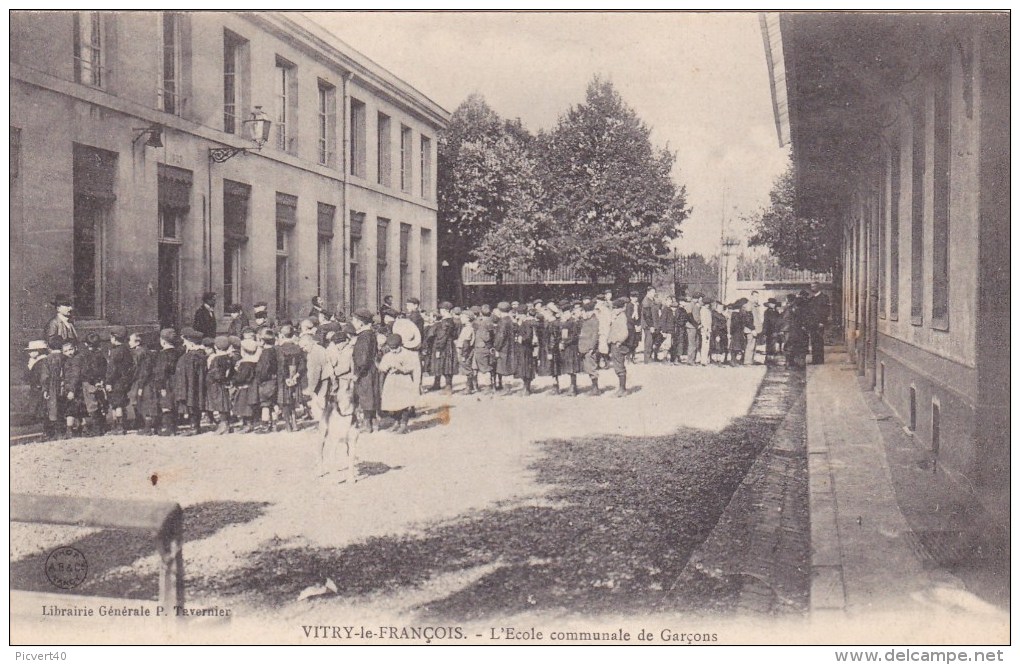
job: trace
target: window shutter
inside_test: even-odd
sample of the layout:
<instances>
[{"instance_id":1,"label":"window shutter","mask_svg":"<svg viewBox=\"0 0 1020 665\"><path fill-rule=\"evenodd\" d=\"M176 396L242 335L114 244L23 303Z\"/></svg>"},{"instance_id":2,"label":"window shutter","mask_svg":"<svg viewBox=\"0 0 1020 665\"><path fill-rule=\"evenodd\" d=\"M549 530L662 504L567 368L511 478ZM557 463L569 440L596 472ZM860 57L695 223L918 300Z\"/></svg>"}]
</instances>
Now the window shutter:
<instances>
[{"instance_id":1,"label":"window shutter","mask_svg":"<svg viewBox=\"0 0 1020 665\"><path fill-rule=\"evenodd\" d=\"M297 197L289 194L277 192L276 197L276 224L292 227L296 226Z\"/></svg>"}]
</instances>

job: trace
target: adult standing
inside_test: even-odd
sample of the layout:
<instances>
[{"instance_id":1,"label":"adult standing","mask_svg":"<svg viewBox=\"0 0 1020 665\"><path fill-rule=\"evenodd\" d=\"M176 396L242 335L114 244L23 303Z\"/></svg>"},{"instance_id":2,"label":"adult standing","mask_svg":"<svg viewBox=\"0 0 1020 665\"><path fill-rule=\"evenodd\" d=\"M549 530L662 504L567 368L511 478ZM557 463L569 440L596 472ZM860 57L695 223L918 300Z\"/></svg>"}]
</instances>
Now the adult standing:
<instances>
[{"instance_id":1,"label":"adult standing","mask_svg":"<svg viewBox=\"0 0 1020 665\"><path fill-rule=\"evenodd\" d=\"M828 298L822 290L818 282L812 282L810 286L811 290L806 299L806 319L812 364L824 364L824 329L828 320L830 306Z\"/></svg>"},{"instance_id":2,"label":"adult standing","mask_svg":"<svg viewBox=\"0 0 1020 665\"><path fill-rule=\"evenodd\" d=\"M643 333L644 361L648 365L655 357L655 334L660 327L660 317L659 306L656 300L656 289L651 285L647 290L646 295L641 303L641 328Z\"/></svg>"},{"instance_id":3,"label":"adult standing","mask_svg":"<svg viewBox=\"0 0 1020 665\"><path fill-rule=\"evenodd\" d=\"M354 388L354 400L363 417L362 432L373 433L376 414L380 407L380 385L377 364L378 346L376 333L372 328L373 315L368 309L358 309L353 316L353 323L356 336L353 349L352 362L355 379Z\"/></svg>"},{"instance_id":4,"label":"adult standing","mask_svg":"<svg viewBox=\"0 0 1020 665\"><path fill-rule=\"evenodd\" d=\"M583 369L588 375L592 386L588 396L597 396L601 393L598 385L599 345L599 334L600 324L595 312L595 303L591 301L583 303L582 322L579 330L578 351L581 357Z\"/></svg>"},{"instance_id":5,"label":"adult standing","mask_svg":"<svg viewBox=\"0 0 1020 665\"><path fill-rule=\"evenodd\" d=\"M205 292L202 297L202 304L196 311L193 318L193 323L192 327L201 334L203 338L216 338L217 324L215 310L217 295L215 292Z\"/></svg>"},{"instance_id":6,"label":"adult standing","mask_svg":"<svg viewBox=\"0 0 1020 665\"><path fill-rule=\"evenodd\" d=\"M453 389L453 377L456 373L459 365L456 351L457 325L452 313L453 307L451 303L445 301L439 305L440 320L436 324L432 354L433 358L432 373L434 377L433 390L439 390L441 378L446 378L445 394L451 394Z\"/></svg>"},{"instance_id":7,"label":"adult standing","mask_svg":"<svg viewBox=\"0 0 1020 665\"><path fill-rule=\"evenodd\" d=\"M72 300L67 296L62 294L55 297L51 304L56 310L54 315L47 324L44 331L44 339L48 342L55 337L59 338L61 342L73 342L77 347L78 337L74 324L70 319L73 309Z\"/></svg>"}]
</instances>

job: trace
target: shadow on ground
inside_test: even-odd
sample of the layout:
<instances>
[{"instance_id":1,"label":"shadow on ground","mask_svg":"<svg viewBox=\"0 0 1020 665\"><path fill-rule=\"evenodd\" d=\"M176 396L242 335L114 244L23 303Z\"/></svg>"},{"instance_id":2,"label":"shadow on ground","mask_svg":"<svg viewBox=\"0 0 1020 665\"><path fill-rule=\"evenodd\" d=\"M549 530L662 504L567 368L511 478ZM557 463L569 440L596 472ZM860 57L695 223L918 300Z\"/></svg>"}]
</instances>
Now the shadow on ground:
<instances>
[{"instance_id":1,"label":"shadow on ground","mask_svg":"<svg viewBox=\"0 0 1020 665\"><path fill-rule=\"evenodd\" d=\"M531 466L539 482L551 488L541 501L510 503L429 528L422 535L376 538L340 549L296 547L270 541L230 573L220 578L195 580L196 593L240 597L257 605L278 606L296 600L302 589L333 579L341 598L405 590L429 580L437 599L416 607L422 616L467 621L528 610L567 610L580 613L633 612L696 608L699 601L675 586L693 550L709 535L741 480L775 432L792 398L788 383L774 378L787 370L772 369L761 386L751 411L718 433L685 428L664 437L600 436L542 442L542 455Z\"/></svg>"},{"instance_id":2,"label":"shadow on ground","mask_svg":"<svg viewBox=\"0 0 1020 665\"><path fill-rule=\"evenodd\" d=\"M72 589L59 589L50 583L45 574L45 566L49 551L40 552L12 562L10 568L10 589L15 590L138 599L154 599L158 592L157 572L146 574L114 572L118 568L129 566L138 560L153 555L156 551L155 536L141 532L115 529L104 529L63 544L81 551L88 565L88 575L81 585ZM201 540L228 526L253 521L262 515L269 503L260 502L213 501L184 507L184 552L187 553L187 543Z\"/></svg>"}]
</instances>

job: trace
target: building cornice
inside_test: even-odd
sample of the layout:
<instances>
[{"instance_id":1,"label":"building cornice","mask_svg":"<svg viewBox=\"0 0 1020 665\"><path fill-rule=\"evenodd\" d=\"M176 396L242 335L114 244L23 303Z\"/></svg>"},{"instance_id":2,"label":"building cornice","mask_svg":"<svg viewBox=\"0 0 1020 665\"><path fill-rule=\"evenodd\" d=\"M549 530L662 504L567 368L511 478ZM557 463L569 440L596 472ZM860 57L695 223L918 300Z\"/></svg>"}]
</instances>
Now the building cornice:
<instances>
[{"instance_id":1,"label":"building cornice","mask_svg":"<svg viewBox=\"0 0 1020 665\"><path fill-rule=\"evenodd\" d=\"M240 14L258 26L311 55L341 74L348 74L353 81L437 129L445 127L449 120L450 113L419 91L297 12L247 12Z\"/></svg>"}]
</instances>

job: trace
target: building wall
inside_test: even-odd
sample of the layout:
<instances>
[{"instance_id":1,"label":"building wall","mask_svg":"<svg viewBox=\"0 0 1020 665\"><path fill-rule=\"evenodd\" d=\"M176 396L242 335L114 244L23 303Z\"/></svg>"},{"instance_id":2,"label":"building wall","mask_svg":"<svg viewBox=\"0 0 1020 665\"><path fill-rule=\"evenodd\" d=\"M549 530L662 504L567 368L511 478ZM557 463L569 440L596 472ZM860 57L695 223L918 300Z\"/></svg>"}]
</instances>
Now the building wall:
<instances>
[{"instance_id":1,"label":"building wall","mask_svg":"<svg viewBox=\"0 0 1020 665\"><path fill-rule=\"evenodd\" d=\"M336 206L329 299L344 307L348 210L391 219L392 251L399 252L400 223L412 225L412 239L421 239L420 228L435 230L435 147L439 126L434 108L422 110L418 99L395 92L373 63L341 63L298 28L290 30L285 16L220 13L183 14L181 34L181 109L174 115L161 111L158 98L160 34L158 12L102 13L104 78L101 89L74 82L73 12L13 13L11 29L11 128L20 134L20 162L11 203L13 255L12 311L16 345L35 336L52 313L47 301L56 293L72 293L73 147L75 143L116 152L116 200L105 230L105 308L97 320L79 325L124 324L134 328L156 327L157 221L157 177L158 163L192 171L192 200L182 234L180 307L186 324L207 288L223 293L223 179L252 185L246 258L241 278L241 302L249 307L258 300L275 301L275 192L297 196L298 212L290 250L287 314L300 315L317 289L317 203ZM247 60L242 71L237 115L240 122L257 103L275 120L275 70L278 57L290 62L296 83L296 116L289 119L288 128L298 139L284 151L277 148L275 131L262 151L237 156L219 165L208 160L209 147L251 146L244 136L223 132L224 29L247 40ZM392 117L395 186L378 186L371 170L362 183L353 177L345 203L345 75L350 76L350 89L369 106L369 137L374 137L374 114L381 109ZM320 80L335 87L335 157L326 165L318 164L318 88ZM413 129L413 182L410 195L399 191L400 125ZM431 137L432 185L425 198L421 194L418 148L422 134ZM420 294L422 259L418 243L411 242L412 288ZM156 122L164 125L161 148L147 147L140 130ZM399 256L388 261L393 273L390 283L399 287ZM424 259L436 276L434 248ZM369 266L370 292L374 292L374 260ZM368 163L375 165L374 141L370 141Z\"/></svg>"},{"instance_id":2,"label":"building wall","mask_svg":"<svg viewBox=\"0 0 1020 665\"><path fill-rule=\"evenodd\" d=\"M238 300L248 308L262 299L270 304L270 316L301 317L318 289L318 203L336 207L329 260L328 304L347 310L349 221L352 210L390 219L390 280L395 298L399 287L399 238L401 223L412 226L409 261L413 295L432 294L425 306L434 306L436 267L435 152L438 134L449 115L423 95L296 14L219 12L180 14L178 83L179 103L175 113L165 113L160 101L161 15L156 12L101 13L103 65L101 86L75 82L74 12L11 13L11 74L10 121L12 139L11 264L12 377L20 381L21 349L27 340L38 338L53 311L49 303L55 294L74 294L74 144L115 152L114 202L103 232L103 309L93 320L78 319L79 330L121 324L143 332L157 329L159 226L158 172L161 164L191 171L190 205L180 231L180 323L188 326L205 290L218 291L222 313L224 278L224 179L252 186ZM392 118L393 186L379 185L371 168L364 179L348 177L349 130L344 92L349 90L368 106L369 138L375 138L375 114L381 109ZM278 192L297 197L297 220L291 236L285 312L276 312L276 196ZM247 41L238 68L237 133L224 132L224 30ZM265 147L214 164L208 149L253 147L241 122L259 104L275 125ZM276 66L280 58L291 65L289 134L297 138L282 150L277 146ZM320 81L334 87L335 111L329 117L332 158L320 164L318 94ZM410 194L399 191L400 125L412 128L412 185ZM431 185L422 197L419 148L421 135L430 137ZM148 147L144 128L162 125L162 147ZM375 260L365 263L370 294L375 294ZM432 249L421 256L422 228L432 232ZM375 140L369 141L368 165L375 167ZM374 234L366 234L368 255L375 257Z\"/></svg>"},{"instance_id":3,"label":"building wall","mask_svg":"<svg viewBox=\"0 0 1020 665\"><path fill-rule=\"evenodd\" d=\"M913 431L916 444L930 451L937 464L989 502L998 502L1008 482L1008 418L1002 417L1009 398L1008 382L996 381L997 390L981 390L989 373L1008 366L1009 351L999 325L989 325L996 317L997 298L987 299L989 293L1009 294L1008 274L988 269L987 261L1001 261L987 251L990 239L1008 236L1008 214L989 215L981 209L990 196L997 197L998 205L1008 211L1008 188L992 189L1003 168L1001 157L993 170L984 165L998 148L988 142L989 133L1003 140L1008 134L1008 99L1003 95L986 96L987 43L981 23L968 30L931 37L948 41L939 52L949 59L945 75L930 64L918 63L919 76L901 90L892 91L886 100L891 116L884 120L883 148L863 173L846 214L844 245L844 312L848 347L861 372L867 375L907 428L911 427L911 390L915 399ZM949 150L948 321L935 320L932 300L935 275L935 87L946 80L950 80ZM913 276L911 272L914 120L911 107L923 108L924 130L922 257L920 279L923 290L921 317L911 317ZM892 312L892 210L899 212L898 313ZM899 153L900 198L892 197L892 153ZM939 412L938 441L933 430L934 404ZM995 421L997 430L989 428L985 420Z\"/></svg>"}]
</instances>

